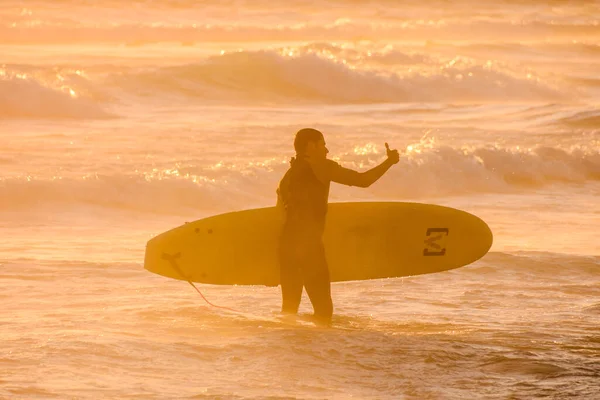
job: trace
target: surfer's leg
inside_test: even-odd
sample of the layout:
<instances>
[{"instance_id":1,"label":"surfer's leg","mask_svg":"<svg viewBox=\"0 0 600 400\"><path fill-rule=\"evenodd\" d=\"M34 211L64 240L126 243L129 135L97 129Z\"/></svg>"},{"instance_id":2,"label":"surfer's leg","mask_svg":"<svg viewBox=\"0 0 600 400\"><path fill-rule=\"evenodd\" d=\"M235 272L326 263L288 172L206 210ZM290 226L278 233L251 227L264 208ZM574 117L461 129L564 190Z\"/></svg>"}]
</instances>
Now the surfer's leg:
<instances>
[{"instance_id":1,"label":"surfer's leg","mask_svg":"<svg viewBox=\"0 0 600 400\"><path fill-rule=\"evenodd\" d=\"M279 256L280 270L280 280L282 295L282 313L289 313L296 314L300 305L303 287L303 281L299 266L299 263L293 253L286 249L287 246L282 246Z\"/></svg>"},{"instance_id":2,"label":"surfer's leg","mask_svg":"<svg viewBox=\"0 0 600 400\"><path fill-rule=\"evenodd\" d=\"M282 274L281 280L282 302L282 313L288 313L297 314L301 300L303 286L300 274L289 273L290 272Z\"/></svg>"},{"instance_id":3,"label":"surfer's leg","mask_svg":"<svg viewBox=\"0 0 600 400\"><path fill-rule=\"evenodd\" d=\"M333 305L331 295L329 271L325 255L324 247L321 244L312 254L310 265L305 265L304 284L305 288L313 306L315 319L316 318L326 323L331 320L333 312Z\"/></svg>"}]
</instances>

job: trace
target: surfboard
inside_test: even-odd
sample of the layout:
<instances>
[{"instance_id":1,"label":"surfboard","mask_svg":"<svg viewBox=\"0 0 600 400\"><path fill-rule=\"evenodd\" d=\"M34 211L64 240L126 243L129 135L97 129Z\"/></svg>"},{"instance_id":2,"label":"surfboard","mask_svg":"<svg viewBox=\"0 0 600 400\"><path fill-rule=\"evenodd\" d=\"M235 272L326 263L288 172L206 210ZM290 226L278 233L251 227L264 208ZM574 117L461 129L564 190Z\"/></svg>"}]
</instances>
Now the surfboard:
<instances>
[{"instance_id":1,"label":"surfboard","mask_svg":"<svg viewBox=\"0 0 600 400\"><path fill-rule=\"evenodd\" d=\"M486 223L476 216L464 211L438 205L400 202L349 202L329 204L325 230L323 238L332 282L400 277L446 271L473 263L487 253L493 242L492 232ZM144 267L149 271L166 277L200 283L223 285L256 285L277 286L279 282L279 270L277 258L278 239L283 222L283 215L280 209L268 207L225 213L187 223L151 238L146 245Z\"/></svg>"}]
</instances>

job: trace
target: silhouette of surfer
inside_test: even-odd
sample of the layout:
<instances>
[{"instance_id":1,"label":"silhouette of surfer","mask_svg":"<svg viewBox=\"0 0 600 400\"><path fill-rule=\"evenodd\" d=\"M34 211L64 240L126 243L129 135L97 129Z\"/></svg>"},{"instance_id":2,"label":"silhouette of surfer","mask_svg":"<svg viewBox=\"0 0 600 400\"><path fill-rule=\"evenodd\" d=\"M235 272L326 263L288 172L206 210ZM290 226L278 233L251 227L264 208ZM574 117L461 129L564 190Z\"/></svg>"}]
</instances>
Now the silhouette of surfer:
<instances>
[{"instance_id":1,"label":"silhouette of surfer","mask_svg":"<svg viewBox=\"0 0 600 400\"><path fill-rule=\"evenodd\" d=\"M381 178L400 159L397 149L392 151L386 142L387 160L369 170L361 172L346 168L334 161L327 158L328 151L323 134L316 129L306 128L298 131L293 144L297 155L291 159L291 166L280 181L277 191L277 206L281 208L285 214L285 220L279 244L278 253L280 268L280 280L282 295L282 313L297 314L304 286L314 309L314 317L318 322L330 323L333 313L329 272L322 238L324 232L330 186L330 182L366 188Z\"/></svg>"}]
</instances>

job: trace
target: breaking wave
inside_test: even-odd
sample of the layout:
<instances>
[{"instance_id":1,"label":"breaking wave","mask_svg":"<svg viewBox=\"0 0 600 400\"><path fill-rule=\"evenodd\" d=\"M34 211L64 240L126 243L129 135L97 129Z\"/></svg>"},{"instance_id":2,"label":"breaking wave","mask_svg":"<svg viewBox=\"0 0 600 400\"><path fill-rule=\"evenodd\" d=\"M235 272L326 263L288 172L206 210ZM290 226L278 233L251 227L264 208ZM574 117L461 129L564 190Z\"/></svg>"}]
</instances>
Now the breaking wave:
<instances>
[{"instance_id":1,"label":"breaking wave","mask_svg":"<svg viewBox=\"0 0 600 400\"><path fill-rule=\"evenodd\" d=\"M331 57L315 52L313 47L296 54L288 55L278 51L243 51L213 56L192 64L139 69L112 67L104 71L87 74L79 71L75 74L57 67L31 71L34 67L5 67L0 70L0 118L109 118L120 105L153 103L170 105L173 101L185 104L246 104L254 106L280 104L356 104L422 102L526 102L530 101L555 102L569 98L572 94L530 75L520 75L487 66L466 63L444 65L425 71L402 74L371 67L391 62L421 64L432 63L428 58L395 51L374 53L370 66L361 65L360 55L345 54ZM347 63L345 57L355 57L354 63Z\"/></svg>"},{"instance_id":2,"label":"breaking wave","mask_svg":"<svg viewBox=\"0 0 600 400\"><path fill-rule=\"evenodd\" d=\"M209 100L265 102L293 101L339 103L427 102L494 101L513 100L530 101L552 101L566 97L548 85L524 77L520 78L481 66L459 67L448 67L435 74L415 74L404 76L378 71L357 69L340 62L325 59L313 54L305 54L294 58L268 51L231 53L209 58L203 63L158 69L116 79L116 84L148 95L160 91Z\"/></svg>"},{"instance_id":3,"label":"breaking wave","mask_svg":"<svg viewBox=\"0 0 600 400\"><path fill-rule=\"evenodd\" d=\"M144 212L174 214L195 209L235 208L241 205L268 206L275 202L275 187L288 166L285 161L267 165L253 165L243 166L224 163L218 170L202 165L188 165L162 172L138 166L135 172L107 175L90 175L82 177L55 177L51 179L31 177L13 177L0 180L0 208L7 210L25 210L35 208L71 208L75 206L86 206ZM551 147L541 147L534 149L512 149L488 147L456 148L445 146L420 146L414 145L401 157L401 166L390 171L385 184L375 185L364 193L368 197L397 199L493 192L520 191L556 183L581 183L600 180L600 152L596 149L574 149L569 151ZM362 170L376 163L372 154L350 154L341 155L339 162L345 166ZM352 188L335 191L332 201L347 200L353 196Z\"/></svg>"},{"instance_id":4,"label":"breaking wave","mask_svg":"<svg viewBox=\"0 0 600 400\"><path fill-rule=\"evenodd\" d=\"M21 119L94 119L109 118L113 116L92 99L78 97L76 92L68 86L58 87L46 86L42 81L25 76L8 76L4 73L0 78L0 119L10 119L14 118Z\"/></svg>"}]
</instances>

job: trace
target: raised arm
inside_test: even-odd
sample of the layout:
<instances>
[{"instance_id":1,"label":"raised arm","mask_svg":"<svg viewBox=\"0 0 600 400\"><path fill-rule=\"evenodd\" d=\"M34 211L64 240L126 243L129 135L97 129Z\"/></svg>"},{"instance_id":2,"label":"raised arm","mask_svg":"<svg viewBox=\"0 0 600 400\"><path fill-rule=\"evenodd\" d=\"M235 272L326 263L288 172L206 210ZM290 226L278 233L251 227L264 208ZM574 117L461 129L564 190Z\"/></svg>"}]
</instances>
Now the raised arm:
<instances>
[{"instance_id":1,"label":"raised arm","mask_svg":"<svg viewBox=\"0 0 600 400\"><path fill-rule=\"evenodd\" d=\"M354 170L341 167L338 168L333 175L331 180L338 183L350 186L355 186L365 188L369 187L378 180L395 164L399 162L399 154L397 150L390 150L388 143L385 143L387 158L380 164L364 172L359 172Z\"/></svg>"}]
</instances>

